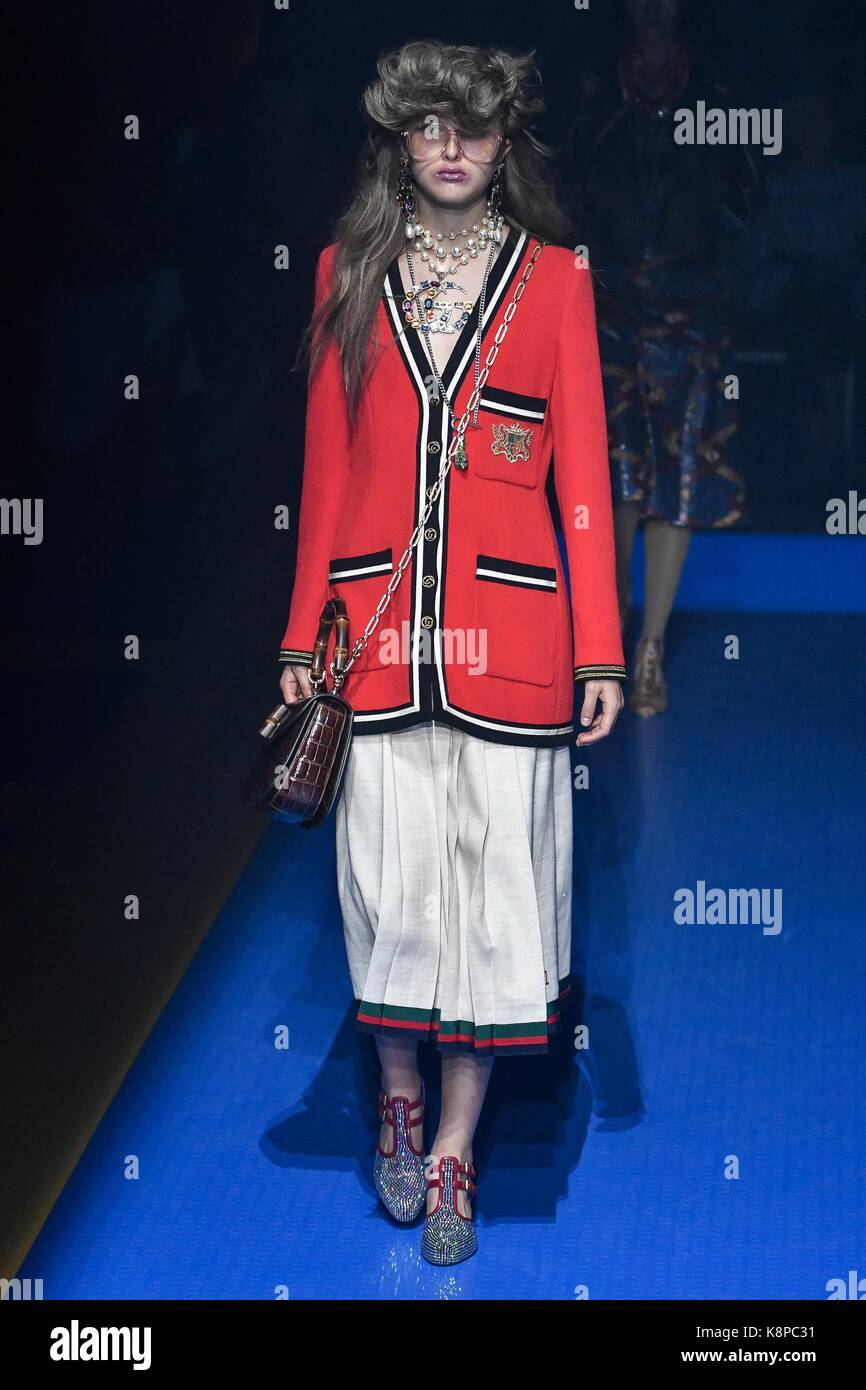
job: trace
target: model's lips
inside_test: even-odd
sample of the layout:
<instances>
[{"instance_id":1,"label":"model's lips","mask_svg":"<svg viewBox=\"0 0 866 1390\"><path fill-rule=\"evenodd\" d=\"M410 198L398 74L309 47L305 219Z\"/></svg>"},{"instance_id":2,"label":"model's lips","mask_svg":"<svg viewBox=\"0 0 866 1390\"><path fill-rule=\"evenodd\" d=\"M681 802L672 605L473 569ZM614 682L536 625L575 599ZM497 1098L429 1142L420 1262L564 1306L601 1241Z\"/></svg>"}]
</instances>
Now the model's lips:
<instances>
[{"instance_id":1,"label":"model's lips","mask_svg":"<svg viewBox=\"0 0 866 1390\"><path fill-rule=\"evenodd\" d=\"M440 170L436 175L437 178L445 181L463 181L467 178L467 174L463 171L457 170Z\"/></svg>"}]
</instances>

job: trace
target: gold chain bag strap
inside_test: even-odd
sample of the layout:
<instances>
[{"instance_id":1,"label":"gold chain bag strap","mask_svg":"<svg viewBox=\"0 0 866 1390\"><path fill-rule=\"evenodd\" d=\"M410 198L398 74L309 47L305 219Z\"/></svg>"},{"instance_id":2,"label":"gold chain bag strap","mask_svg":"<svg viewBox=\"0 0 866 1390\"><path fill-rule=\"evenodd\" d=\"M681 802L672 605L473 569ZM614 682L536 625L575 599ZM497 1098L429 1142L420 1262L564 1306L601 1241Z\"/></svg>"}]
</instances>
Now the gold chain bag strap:
<instances>
[{"instance_id":1,"label":"gold chain bag strap","mask_svg":"<svg viewBox=\"0 0 866 1390\"><path fill-rule=\"evenodd\" d=\"M351 666L366 646L400 582L441 491L456 454L461 450L467 425L544 244L537 243L506 312L440 468L436 483L430 488L428 502L402 556L372 616L349 654L349 624L344 600L330 598L323 608L309 672L311 695L290 705L281 704L267 716L259 732L269 746L261 751L246 786L245 802L307 829L321 824L334 804L341 785L352 733L353 709L340 692ZM325 670L330 632L336 626L334 654L329 669L334 683L330 692L325 686Z\"/></svg>"}]
</instances>

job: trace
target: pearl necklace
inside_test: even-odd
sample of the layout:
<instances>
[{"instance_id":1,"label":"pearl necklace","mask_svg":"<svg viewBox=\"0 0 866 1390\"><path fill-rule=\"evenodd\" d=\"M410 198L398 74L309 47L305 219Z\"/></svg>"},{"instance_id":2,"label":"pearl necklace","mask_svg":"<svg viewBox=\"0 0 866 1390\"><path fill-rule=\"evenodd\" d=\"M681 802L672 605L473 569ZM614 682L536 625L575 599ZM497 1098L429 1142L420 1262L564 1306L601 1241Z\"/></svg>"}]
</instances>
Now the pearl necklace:
<instances>
[{"instance_id":1,"label":"pearl necklace","mask_svg":"<svg viewBox=\"0 0 866 1390\"><path fill-rule=\"evenodd\" d=\"M504 219L502 213L492 216L488 204L488 212L482 216L480 223L473 223L472 227L446 233L432 231L416 221L406 221L405 232L407 242L411 242L423 262L429 265L437 265L452 274L458 265L467 265L492 243L497 244L501 243L501 227ZM458 237L465 238L465 246L456 244ZM450 255L452 264L446 267L445 262Z\"/></svg>"},{"instance_id":2,"label":"pearl necklace","mask_svg":"<svg viewBox=\"0 0 866 1390\"><path fill-rule=\"evenodd\" d=\"M471 425L466 427L475 430L481 428L476 424L481 397L478 388L480 377L480 355L488 281L495 257L495 244L491 238L478 306L478 317L475 334L475 345L473 366L475 403ZM452 421L456 421L457 417L436 363L429 337L430 325L419 322L418 327L428 354L437 384ZM463 472L469 467L464 437L460 441L454 457L454 465ZM406 255L413 291L418 294L413 265L411 244L406 246Z\"/></svg>"}]
</instances>

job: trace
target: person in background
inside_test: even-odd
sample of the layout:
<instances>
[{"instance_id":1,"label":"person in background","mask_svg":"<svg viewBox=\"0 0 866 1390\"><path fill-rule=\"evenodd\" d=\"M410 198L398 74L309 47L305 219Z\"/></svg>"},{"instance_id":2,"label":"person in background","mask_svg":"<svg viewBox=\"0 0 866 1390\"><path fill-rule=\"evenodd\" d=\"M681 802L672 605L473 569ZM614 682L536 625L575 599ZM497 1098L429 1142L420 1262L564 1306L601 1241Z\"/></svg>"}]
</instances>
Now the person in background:
<instances>
[{"instance_id":1,"label":"person in background","mask_svg":"<svg viewBox=\"0 0 866 1390\"><path fill-rule=\"evenodd\" d=\"M744 484L731 456L737 406L724 390L730 296L743 274L752 204L759 182L754 148L680 144L675 141L675 112L682 107L749 105L718 65L699 57L680 34L684 15L681 0L625 0L630 31L623 45L606 59L582 67L576 76L577 112L570 123L565 162L582 204L579 222L596 282L615 514L618 583L624 638L631 610L630 568L637 527L645 524L645 603L628 704L641 718L657 715L668 706L663 644L693 529L733 527L745 514Z\"/></svg>"}]
</instances>

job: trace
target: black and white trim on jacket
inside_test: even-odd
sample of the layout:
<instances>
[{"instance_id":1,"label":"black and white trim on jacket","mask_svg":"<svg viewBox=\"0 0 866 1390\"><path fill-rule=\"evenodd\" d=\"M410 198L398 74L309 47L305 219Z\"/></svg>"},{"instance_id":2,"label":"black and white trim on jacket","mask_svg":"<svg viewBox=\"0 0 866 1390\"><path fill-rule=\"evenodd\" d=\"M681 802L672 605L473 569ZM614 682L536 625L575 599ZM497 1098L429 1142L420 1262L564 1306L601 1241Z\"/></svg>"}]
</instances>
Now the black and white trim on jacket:
<instances>
[{"instance_id":1,"label":"black and white trim on jacket","mask_svg":"<svg viewBox=\"0 0 866 1390\"><path fill-rule=\"evenodd\" d=\"M575 733L573 721L535 725L486 717L458 707L448 697L445 671L435 634L445 629L444 594L451 478L449 474L402 581L410 587L410 626L412 653L409 665L409 700L395 707L355 712L353 730L357 736L403 730L431 720L454 727L490 741L534 747L567 745ZM442 402L430 399L426 385L430 367L418 335L405 333L400 307L404 294L395 259L385 276L384 302L399 354L415 393L418 412L416 467L416 521L421 516L451 437L450 417ZM489 339L494 315L512 286L530 242L525 232L513 232L491 270L482 336ZM556 571L489 557L478 557L496 573L484 577L491 582L518 584L549 592ZM450 399L454 401L473 363L476 316L469 316L441 379ZM487 409L530 421L542 418L547 402L541 399L487 389L484 393ZM384 553L335 562L347 566L340 574L340 581L387 571L366 566L387 565ZM426 630L434 637L432 662L421 661L419 636ZM309 665L313 652L283 650L280 661ZM347 695L351 702L351 672ZM363 570L363 576L346 571Z\"/></svg>"},{"instance_id":2,"label":"black and white trim on jacket","mask_svg":"<svg viewBox=\"0 0 866 1390\"><path fill-rule=\"evenodd\" d=\"M330 559L328 579L330 583L344 583L350 581L364 579L372 576L389 574L393 571L392 549L389 548L375 552L353 556Z\"/></svg>"},{"instance_id":3,"label":"black and white trim on jacket","mask_svg":"<svg viewBox=\"0 0 866 1390\"><path fill-rule=\"evenodd\" d=\"M544 420L547 408L547 399L487 386L483 390L479 403L479 409L513 417L517 419L525 419L540 423Z\"/></svg>"},{"instance_id":4,"label":"black and white trim on jacket","mask_svg":"<svg viewBox=\"0 0 866 1390\"><path fill-rule=\"evenodd\" d=\"M532 588L550 591L557 591L556 570L552 567L533 565L482 554L477 557L475 577L483 581L500 583L511 586Z\"/></svg>"},{"instance_id":5,"label":"black and white trim on jacket","mask_svg":"<svg viewBox=\"0 0 866 1390\"><path fill-rule=\"evenodd\" d=\"M532 725L484 717L460 708L448 699L444 668L434 634L445 629L444 601L451 477L449 473L403 581L411 585L410 631L412 635L412 655L409 665L409 702L389 709L355 712L353 730L358 734L393 731L433 719L493 741L538 746L558 746L570 741L574 723ZM404 294L395 259L385 278L385 306L399 354L415 393L418 412L416 467L416 520L420 518L451 437L450 417L441 400L430 398L426 386L430 365L418 335L405 333L400 307ZM508 239L490 274L481 341L489 337L494 317L513 285L530 243L526 233L514 232ZM462 330L442 377L442 383L450 400L455 400L473 363L478 305ZM492 410L502 414L503 403L521 411L538 411L546 402L512 393L484 391ZM419 635L426 630L434 636L433 662L421 662ZM510 576L500 575L501 582L525 583L527 576L509 562ZM537 414L523 414L521 418L538 419ZM544 580L550 579L552 571L542 571Z\"/></svg>"}]
</instances>

